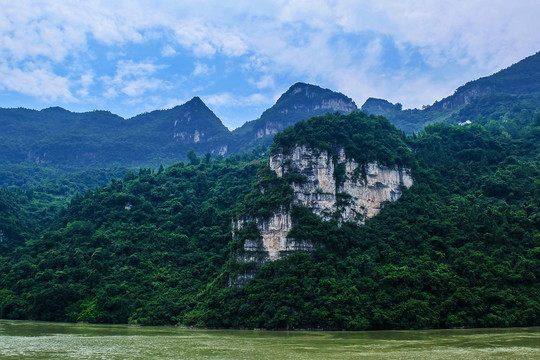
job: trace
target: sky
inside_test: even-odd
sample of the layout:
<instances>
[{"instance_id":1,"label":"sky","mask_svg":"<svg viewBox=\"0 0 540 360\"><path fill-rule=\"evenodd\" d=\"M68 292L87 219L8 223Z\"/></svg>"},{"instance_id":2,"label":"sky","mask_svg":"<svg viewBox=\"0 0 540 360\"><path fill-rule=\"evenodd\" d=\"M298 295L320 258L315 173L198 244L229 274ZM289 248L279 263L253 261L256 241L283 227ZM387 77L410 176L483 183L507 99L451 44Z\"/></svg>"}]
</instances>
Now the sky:
<instances>
[{"instance_id":1,"label":"sky","mask_svg":"<svg viewBox=\"0 0 540 360\"><path fill-rule=\"evenodd\" d=\"M173 108L198 95L230 130L257 118L293 84L300 81L339 91L352 98L359 108L368 97L382 98L407 108L420 108L450 95L460 86L471 80L492 74L540 51L540 0L478 0L456 1L430 0L327 0L268 1L238 0L193 1L155 0L46 0L0 0L0 108L22 107L36 109L58 106L74 111L108 110L125 118L153 110Z\"/></svg>"}]
</instances>

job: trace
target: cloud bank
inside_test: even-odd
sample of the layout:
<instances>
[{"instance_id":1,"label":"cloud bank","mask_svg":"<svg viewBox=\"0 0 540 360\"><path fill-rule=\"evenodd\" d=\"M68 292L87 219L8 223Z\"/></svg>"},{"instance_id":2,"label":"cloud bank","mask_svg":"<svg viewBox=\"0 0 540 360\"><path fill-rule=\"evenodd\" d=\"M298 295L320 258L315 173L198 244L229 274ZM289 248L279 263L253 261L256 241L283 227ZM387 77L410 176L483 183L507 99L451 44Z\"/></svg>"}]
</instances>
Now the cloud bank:
<instances>
[{"instance_id":1,"label":"cloud bank","mask_svg":"<svg viewBox=\"0 0 540 360\"><path fill-rule=\"evenodd\" d=\"M18 2L1 0L0 27L0 93L5 101L1 106L37 107L58 104L76 110L106 108L125 116L170 105L175 100L201 96L234 127L257 116L295 81L310 82L345 93L360 104L370 96L401 102L406 107L419 107L451 94L456 87L471 79L490 74L540 50L540 23L536 19L540 6L536 0L499 1L474 0L458 3L431 0L377 1L320 1L172 1L50 1L31 0Z\"/></svg>"}]
</instances>

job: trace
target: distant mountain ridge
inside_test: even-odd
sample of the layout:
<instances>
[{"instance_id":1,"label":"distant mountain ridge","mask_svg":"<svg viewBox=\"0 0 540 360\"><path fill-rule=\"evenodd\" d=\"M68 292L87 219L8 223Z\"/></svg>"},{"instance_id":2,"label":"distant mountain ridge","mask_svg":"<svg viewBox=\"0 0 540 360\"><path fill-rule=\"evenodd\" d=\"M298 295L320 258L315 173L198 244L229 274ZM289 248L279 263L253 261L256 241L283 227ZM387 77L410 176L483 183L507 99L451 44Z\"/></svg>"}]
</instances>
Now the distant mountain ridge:
<instances>
[{"instance_id":1,"label":"distant mountain ridge","mask_svg":"<svg viewBox=\"0 0 540 360\"><path fill-rule=\"evenodd\" d=\"M277 101L275 105L263 112L260 118L256 120L248 122L239 128L233 131L239 146L236 150L242 150L259 145L268 146L271 144L273 135L279 132L288 126L293 125L299 121L307 119L314 116L337 112L345 114L354 111L357 107L353 100L343 94L339 93L313 85L299 82L291 86Z\"/></svg>"},{"instance_id":2,"label":"distant mountain ridge","mask_svg":"<svg viewBox=\"0 0 540 360\"><path fill-rule=\"evenodd\" d=\"M265 149L271 144L273 136L285 128L297 122L314 116L337 112L344 114L354 111L358 108L352 99L343 94L314 85L300 82L293 85L268 109L256 120L248 122L231 132L198 96L185 103L167 110L158 110L125 119L107 111L76 113L57 107L48 108L40 111L24 109L0 109L0 140L3 146L0 152L0 165L17 164L33 164L66 165L83 167L138 166L156 167L160 164L168 165L186 159L186 153L191 147L198 154L209 153L214 156L250 151L258 147ZM492 75L469 82L456 90L454 94L421 109L402 109L401 104L393 104L383 99L369 98L360 109L368 114L381 115L387 118L397 127L407 133L418 132L427 124L435 122L458 123L479 118L497 118L505 115L496 109L513 107L535 111L540 101L540 52Z\"/></svg>"},{"instance_id":3,"label":"distant mountain ridge","mask_svg":"<svg viewBox=\"0 0 540 360\"><path fill-rule=\"evenodd\" d=\"M420 131L427 123L440 122L456 123L468 120L473 116L487 116L486 112L479 108L478 102L490 98L489 102L510 103L519 104L519 107L534 110L540 98L540 51L513 65L492 75L471 81L460 87L453 94L425 107L421 110L417 109L402 110L401 104L394 104L382 99L368 98L360 109L369 114L386 116L392 123L406 132Z\"/></svg>"},{"instance_id":4,"label":"distant mountain ridge","mask_svg":"<svg viewBox=\"0 0 540 360\"><path fill-rule=\"evenodd\" d=\"M268 146L274 134L300 120L330 112L349 112L356 109L354 102L345 95L305 83L297 83L281 96L274 106L265 111L260 117L231 132L198 96L185 103L167 110L157 110L125 119L106 111L76 113L57 107L50 108L39 111L24 109L0 109L0 140L4 145L3 151L0 150L0 164L26 163L89 166L109 166L113 164L132 166L157 166L161 164L170 164L184 159L190 147L200 154L209 153L214 156L246 151L259 145Z\"/></svg>"},{"instance_id":5,"label":"distant mountain ridge","mask_svg":"<svg viewBox=\"0 0 540 360\"><path fill-rule=\"evenodd\" d=\"M161 151L161 155L172 159L180 154L184 155L189 147L193 148L198 152L209 152L213 154L226 154L227 142L230 132L221 121L206 105L199 97L195 97L186 103L167 110L158 110L136 116L127 120L131 123L132 132L139 143L161 143L165 152Z\"/></svg>"}]
</instances>

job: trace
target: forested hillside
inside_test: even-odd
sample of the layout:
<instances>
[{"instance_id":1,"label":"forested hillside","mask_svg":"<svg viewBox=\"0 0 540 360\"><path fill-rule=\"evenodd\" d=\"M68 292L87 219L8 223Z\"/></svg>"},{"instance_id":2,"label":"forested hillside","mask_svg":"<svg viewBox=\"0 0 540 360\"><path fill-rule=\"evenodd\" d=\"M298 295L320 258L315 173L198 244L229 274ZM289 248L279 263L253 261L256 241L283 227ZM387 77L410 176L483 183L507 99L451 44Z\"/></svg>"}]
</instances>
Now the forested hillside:
<instances>
[{"instance_id":1,"label":"forested hillside","mask_svg":"<svg viewBox=\"0 0 540 360\"><path fill-rule=\"evenodd\" d=\"M227 245L230 239L230 224L233 208L249 190L259 163L257 160L241 161L233 156L225 160L211 160L193 156L190 164L179 163L163 171L141 170L137 173L128 172L122 181L116 180L104 187L77 197L54 221L51 229L38 238L30 236L21 247L15 249L9 244L27 236L26 231L11 237L19 229L25 230L25 223L15 223L12 228L6 230L1 250L0 301L0 318L13 318L61 321L81 321L115 323L138 322L149 324L171 324L193 304L193 298L201 288L212 281L228 257ZM12 209L30 220L30 216L20 206Z\"/></svg>"},{"instance_id":2,"label":"forested hillside","mask_svg":"<svg viewBox=\"0 0 540 360\"><path fill-rule=\"evenodd\" d=\"M253 187L267 174L265 159L230 157L226 159L200 158L191 153L189 164L180 163L161 171L141 170L75 199L54 221L51 229L16 248L2 248L0 275L0 314L1 318L152 324L175 324L210 327L256 328L395 329L453 327L532 326L540 323L540 147L540 113L527 111L516 113L509 109L504 120L486 118L468 126L436 124L404 139L414 155L414 185L396 202L386 204L380 213L362 226L352 223L336 224L297 208L304 220L294 230L294 236L315 239L322 245L311 253L301 252L263 265L252 280L238 288L229 282L242 265L234 260L230 225L235 213L245 207ZM357 145L378 141L374 158L384 160L384 139L376 138L373 129L358 130L352 137ZM314 139L305 135L306 125L303 121L282 135L280 146ZM319 123L329 127L329 122L310 120L311 131L328 136L328 144L339 144L340 139L331 138L341 129L317 128ZM385 119L371 117L384 128L397 132ZM274 204L271 192L258 206ZM339 114L334 124L339 127ZM12 229L26 226L22 223Z\"/></svg>"},{"instance_id":3,"label":"forested hillside","mask_svg":"<svg viewBox=\"0 0 540 360\"><path fill-rule=\"evenodd\" d=\"M540 318L540 292L538 279L540 275L540 148L540 118L538 113L500 123L489 121L485 125L453 126L440 124L427 127L420 135L407 138L419 164L414 175L415 183L396 203L389 203L380 214L361 227L350 223L339 227L336 222L325 222L315 216L305 214L304 226L293 228L295 238L302 237L320 240L325 246L311 254L298 252L289 257L266 264L251 282L240 288L227 286L227 276L223 276L202 294L200 303L183 318L183 323L191 325L226 327L367 329L516 326L538 325ZM233 274L238 270L232 263L225 273Z\"/></svg>"},{"instance_id":4,"label":"forested hillside","mask_svg":"<svg viewBox=\"0 0 540 360\"><path fill-rule=\"evenodd\" d=\"M183 104L169 109L149 112L125 119L106 111L97 111L77 113L56 107L36 111L22 108L10 109L0 109L0 176L0 187L25 190L33 189L58 198L62 205L74 195L107 183L113 178L120 178L129 170L144 168L158 169L160 165L167 166L188 159L187 154L191 150L200 156L208 154L213 157L252 153L263 154L271 143L274 134L297 121L329 112L349 112L357 108L354 102L344 95L311 84L297 83L281 96L274 106L265 111L260 118L249 122L234 131L230 131L198 96Z\"/></svg>"}]
</instances>

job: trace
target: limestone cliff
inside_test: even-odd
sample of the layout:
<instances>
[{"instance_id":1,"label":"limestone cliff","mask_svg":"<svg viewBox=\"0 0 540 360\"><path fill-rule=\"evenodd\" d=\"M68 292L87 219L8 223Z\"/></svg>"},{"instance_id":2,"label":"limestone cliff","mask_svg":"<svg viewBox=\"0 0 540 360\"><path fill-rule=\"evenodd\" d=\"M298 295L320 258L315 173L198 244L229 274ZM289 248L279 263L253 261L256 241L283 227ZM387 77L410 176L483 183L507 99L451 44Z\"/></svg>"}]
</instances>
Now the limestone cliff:
<instances>
[{"instance_id":1,"label":"limestone cliff","mask_svg":"<svg viewBox=\"0 0 540 360\"><path fill-rule=\"evenodd\" d=\"M302 180L291 184L293 191L293 204L305 206L325 220L336 218L339 224L345 221L352 221L360 224L379 213L382 202L398 200L404 190L413 184L409 169L397 167L386 167L376 163L360 164L347 157L343 149L338 149L337 156L331 157L328 152L305 146L297 146L288 153L276 153L269 158L269 167L279 178L287 174L294 174ZM250 221L254 221L260 234L259 238L245 240L243 246L243 255L239 257L240 262L254 261L259 264L282 257L295 250L312 250L314 245L308 242L298 242L286 237L293 225L290 209L282 207L269 218L245 218L237 220L234 224L234 236Z\"/></svg>"}]
</instances>

